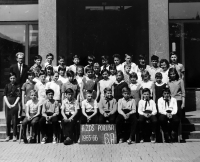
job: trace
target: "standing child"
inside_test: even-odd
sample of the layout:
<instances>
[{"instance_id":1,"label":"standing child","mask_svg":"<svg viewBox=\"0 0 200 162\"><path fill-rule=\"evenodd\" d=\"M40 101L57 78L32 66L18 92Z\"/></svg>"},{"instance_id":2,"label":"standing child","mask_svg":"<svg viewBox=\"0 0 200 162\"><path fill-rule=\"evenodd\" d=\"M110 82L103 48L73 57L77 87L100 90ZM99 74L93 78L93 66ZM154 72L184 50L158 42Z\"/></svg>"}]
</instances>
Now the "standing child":
<instances>
[{"instance_id":1,"label":"standing child","mask_svg":"<svg viewBox=\"0 0 200 162\"><path fill-rule=\"evenodd\" d=\"M65 145L72 144L73 132L76 120L75 121L75 117L77 114L77 109L79 109L79 107L78 103L75 99L74 97L73 90L70 88L68 88L65 92L66 98L63 100L61 108L61 113L63 118L62 123L62 127L64 138L65 138L64 143Z\"/></svg>"},{"instance_id":2,"label":"standing child","mask_svg":"<svg viewBox=\"0 0 200 162\"><path fill-rule=\"evenodd\" d=\"M77 72L76 79L80 88L82 86L82 82L84 75L84 67L80 65L78 66L77 67Z\"/></svg>"},{"instance_id":3,"label":"standing child","mask_svg":"<svg viewBox=\"0 0 200 162\"><path fill-rule=\"evenodd\" d=\"M68 68L65 64L65 60L64 56L59 56L58 59L58 66L54 67L54 71L57 71L58 73L59 68L65 69L66 72Z\"/></svg>"},{"instance_id":4,"label":"standing child","mask_svg":"<svg viewBox=\"0 0 200 162\"><path fill-rule=\"evenodd\" d=\"M164 83L168 83L169 81L168 73L169 71L169 62L165 59L161 59L160 62L160 66L162 70L161 69L162 78L163 76L162 81Z\"/></svg>"},{"instance_id":5,"label":"standing child","mask_svg":"<svg viewBox=\"0 0 200 162\"><path fill-rule=\"evenodd\" d=\"M106 124L106 120L110 121L109 122L109 124L115 124L116 115L117 107L117 101L113 98L112 93L112 89L110 88L105 88L104 90L105 96L103 99L102 97L99 103L99 109L100 113L99 120L99 124Z\"/></svg>"},{"instance_id":6,"label":"standing child","mask_svg":"<svg viewBox=\"0 0 200 162\"><path fill-rule=\"evenodd\" d=\"M7 137L6 137L5 141L9 141L10 140L11 122L12 120L13 134L13 141L14 143L17 139L17 126L18 108L18 103L20 99L20 88L16 83L16 74L14 73L10 73L9 77L10 81L10 83L6 84L4 91L4 95L3 93L5 105L6 124L6 133Z\"/></svg>"},{"instance_id":7,"label":"standing child","mask_svg":"<svg viewBox=\"0 0 200 162\"><path fill-rule=\"evenodd\" d=\"M96 81L97 82L98 82L102 79L101 72L100 65L97 61L95 64L94 62L94 67L93 68Z\"/></svg>"},{"instance_id":8,"label":"standing child","mask_svg":"<svg viewBox=\"0 0 200 162\"><path fill-rule=\"evenodd\" d=\"M124 87L128 87L128 85L124 80L124 76L122 71L118 71L116 77L116 82L113 84L112 89L114 93L114 95L113 95L117 102L120 98L123 98L122 91L122 90Z\"/></svg>"},{"instance_id":9,"label":"standing child","mask_svg":"<svg viewBox=\"0 0 200 162\"><path fill-rule=\"evenodd\" d=\"M85 72L86 67L93 67L94 65L95 57L92 55L88 55L87 60L88 64L89 65L85 66L84 70L84 74L86 74L86 70Z\"/></svg>"},{"instance_id":10,"label":"standing child","mask_svg":"<svg viewBox=\"0 0 200 162\"><path fill-rule=\"evenodd\" d=\"M48 65L47 65L45 69L46 75L46 80L47 82L51 82L54 74L53 67L54 66Z\"/></svg>"},{"instance_id":11,"label":"standing child","mask_svg":"<svg viewBox=\"0 0 200 162\"><path fill-rule=\"evenodd\" d=\"M184 79L185 68L184 68L183 64L177 62L177 60L178 58L176 53L172 52L171 51L170 60L170 64L171 62L170 67L171 69L172 67L176 69L179 75L179 78Z\"/></svg>"},{"instance_id":12,"label":"standing child","mask_svg":"<svg viewBox=\"0 0 200 162\"><path fill-rule=\"evenodd\" d=\"M168 76L169 74L169 82L168 84L171 92L171 96L175 98L177 100L178 112L179 117L182 119L185 117L185 113L184 109L185 105L185 91L184 82L181 78L180 80L177 70L174 68L170 68L169 71Z\"/></svg>"},{"instance_id":13,"label":"standing child","mask_svg":"<svg viewBox=\"0 0 200 162\"><path fill-rule=\"evenodd\" d=\"M130 76L131 68L131 64L125 64L124 68L125 67L124 76L124 80L129 86L130 82Z\"/></svg>"},{"instance_id":14,"label":"standing child","mask_svg":"<svg viewBox=\"0 0 200 162\"><path fill-rule=\"evenodd\" d=\"M125 72L125 65L128 65L128 63L131 67L130 73L135 72L137 72L137 68L136 64L132 62L132 54L131 53L127 53L126 55L125 53L125 61L122 65L123 71L125 74L124 70Z\"/></svg>"},{"instance_id":15,"label":"standing child","mask_svg":"<svg viewBox=\"0 0 200 162\"><path fill-rule=\"evenodd\" d=\"M112 63L109 67L109 70L110 74L109 79L111 79L113 83L116 81L116 76L117 70L115 65L113 64Z\"/></svg>"},{"instance_id":16,"label":"standing child","mask_svg":"<svg viewBox=\"0 0 200 162\"><path fill-rule=\"evenodd\" d=\"M80 57L78 55L74 55L73 58L73 62L74 64L70 66L69 65L69 69L67 69L73 71L76 76L76 74L77 70L76 72L77 68L77 66L78 66L80 61Z\"/></svg>"},{"instance_id":17,"label":"standing child","mask_svg":"<svg viewBox=\"0 0 200 162\"><path fill-rule=\"evenodd\" d=\"M29 70L34 72L36 76L37 71L38 73L38 67L41 71L42 69L41 63L42 61L42 57L39 55L35 55L34 57L34 61L35 63Z\"/></svg>"},{"instance_id":18,"label":"standing child","mask_svg":"<svg viewBox=\"0 0 200 162\"><path fill-rule=\"evenodd\" d=\"M46 63L44 63L44 68L45 68L49 65L53 66L52 65L52 63L54 59L54 55L52 53L48 53L46 56Z\"/></svg>"},{"instance_id":19,"label":"standing child","mask_svg":"<svg viewBox=\"0 0 200 162\"><path fill-rule=\"evenodd\" d=\"M91 91L92 93L93 100L94 99L98 100L97 99L97 83L95 79L93 69L90 67L86 67L85 72L86 70L86 76L83 77L82 84L80 92L81 96L81 101L85 100L86 98L87 91Z\"/></svg>"},{"instance_id":20,"label":"standing child","mask_svg":"<svg viewBox=\"0 0 200 162\"><path fill-rule=\"evenodd\" d=\"M62 95L62 101L64 100L65 96L65 91L69 88L70 88L74 91L73 95L74 93L74 99L75 97L78 101L79 97L80 88L76 79L75 80L75 75L73 71L69 70L67 71L67 75L68 81L64 84L63 84L61 89Z\"/></svg>"},{"instance_id":21,"label":"standing child","mask_svg":"<svg viewBox=\"0 0 200 162\"><path fill-rule=\"evenodd\" d=\"M119 54L114 54L113 57L115 66L116 66L117 71L121 70L122 72L123 70L123 68L121 62L121 58Z\"/></svg>"},{"instance_id":22,"label":"standing child","mask_svg":"<svg viewBox=\"0 0 200 162\"><path fill-rule=\"evenodd\" d=\"M26 106L26 118L24 119L22 123L23 129L23 137L24 143L28 143L28 141L26 135L26 128L28 124L31 124L32 128L32 135L30 139L29 140L30 142L34 142L34 143L36 142L35 135L35 134L37 130L39 120L39 116L41 111L41 104L37 98L37 92L35 90L31 90L30 93L30 99L31 100L27 101Z\"/></svg>"},{"instance_id":23,"label":"standing child","mask_svg":"<svg viewBox=\"0 0 200 162\"><path fill-rule=\"evenodd\" d=\"M158 103L157 102L159 98L163 96L163 89L167 87L166 86L167 84L162 82L162 74L159 72L158 71L155 75L156 82L155 83L155 102L157 106Z\"/></svg>"},{"instance_id":24,"label":"standing child","mask_svg":"<svg viewBox=\"0 0 200 162\"><path fill-rule=\"evenodd\" d=\"M133 71L130 75L130 80L131 84L130 82L129 87L131 91L131 95L135 101L136 106L138 106L138 103L140 99L140 92L141 84L137 82L138 78L137 74L134 72Z\"/></svg>"},{"instance_id":25,"label":"standing child","mask_svg":"<svg viewBox=\"0 0 200 162\"><path fill-rule=\"evenodd\" d=\"M44 70L42 70L39 75L39 77L40 81L36 83L34 88L36 91L38 96L38 100L41 102L45 101L46 99L46 93L45 89L46 85L46 74Z\"/></svg>"},{"instance_id":26,"label":"standing child","mask_svg":"<svg viewBox=\"0 0 200 162\"><path fill-rule=\"evenodd\" d=\"M21 89L22 89L22 104L23 112L25 112L25 106L27 102L27 101L31 99L30 96L31 95L30 92L32 90L34 90L35 84L34 80L33 82L34 74L32 71L28 71L28 78L27 80L23 85Z\"/></svg>"},{"instance_id":27,"label":"standing child","mask_svg":"<svg viewBox=\"0 0 200 162\"><path fill-rule=\"evenodd\" d=\"M48 137L47 136L48 128L49 127L52 127L53 129L53 139L52 143L55 144L56 142L56 137L58 122L58 117L57 117L59 114L59 106L57 102L53 99L54 93L55 92L51 89L48 89L46 92L47 98L48 99L43 102L42 111L42 116L39 121L40 129L42 135L42 139L41 144L45 144L47 140ZM47 128L47 123L48 125L48 126Z\"/></svg>"},{"instance_id":28,"label":"standing child","mask_svg":"<svg viewBox=\"0 0 200 162\"><path fill-rule=\"evenodd\" d=\"M35 70L33 71L35 75L35 76L33 80L35 83L39 82L40 81L39 76L39 75L41 71L42 70L38 67L35 67Z\"/></svg>"},{"instance_id":29,"label":"standing child","mask_svg":"<svg viewBox=\"0 0 200 162\"><path fill-rule=\"evenodd\" d=\"M155 76L155 75L157 72L161 72L161 68L158 66L159 58L158 56L154 55L152 55L151 58L151 62L152 66L150 66L148 70L151 76L151 80L155 82L156 81Z\"/></svg>"},{"instance_id":30,"label":"standing child","mask_svg":"<svg viewBox=\"0 0 200 162\"><path fill-rule=\"evenodd\" d=\"M149 121L150 119L151 123L152 134L151 137L151 142L154 143L156 142L156 130L157 120L156 115L157 113L156 106L155 102L151 99L150 100L150 95L151 93L149 89L148 88L144 88L142 91L143 98L139 101L138 111L139 115L139 127L141 136L140 143L142 143L144 142L145 132L145 127L144 127L146 120Z\"/></svg>"},{"instance_id":31,"label":"standing child","mask_svg":"<svg viewBox=\"0 0 200 162\"><path fill-rule=\"evenodd\" d=\"M170 96L170 92L169 88L164 88L163 91L163 95L162 97L158 99L158 107L160 115L159 116L159 121L161 126L164 133L165 141L168 142L169 142L169 132L170 132L173 142L176 137L178 131L179 123L180 122L179 118L177 114L177 102L175 98ZM170 123L167 122L170 121ZM172 129L172 133L171 131Z\"/></svg>"},{"instance_id":32,"label":"standing child","mask_svg":"<svg viewBox=\"0 0 200 162\"><path fill-rule=\"evenodd\" d=\"M98 108L97 101L93 99L92 94L92 93L90 90L86 92L86 99L82 101L82 107L81 105L82 111L82 116L80 120L81 125L82 124L87 124L85 123L92 124L97 124L98 122L97 110Z\"/></svg>"},{"instance_id":33,"label":"standing child","mask_svg":"<svg viewBox=\"0 0 200 162\"><path fill-rule=\"evenodd\" d=\"M54 91L54 95L53 98L54 100L59 102L60 104L61 100L61 95L60 91L61 93L62 82L60 81L58 81L59 76L58 72L55 72L53 76L52 81L47 83L45 88L46 90L51 89Z\"/></svg>"},{"instance_id":34,"label":"standing child","mask_svg":"<svg viewBox=\"0 0 200 162\"><path fill-rule=\"evenodd\" d=\"M108 62L109 58L107 55L103 55L102 57L101 55L102 62L101 71L105 69L109 70L109 66Z\"/></svg>"},{"instance_id":35,"label":"standing child","mask_svg":"<svg viewBox=\"0 0 200 162\"><path fill-rule=\"evenodd\" d=\"M142 90L146 88L148 88L150 91L150 98L154 100L155 102L155 87L154 82L150 80L150 75L148 71L144 71L142 74L141 90L141 99L142 97Z\"/></svg>"},{"instance_id":36,"label":"standing child","mask_svg":"<svg viewBox=\"0 0 200 162\"><path fill-rule=\"evenodd\" d=\"M66 69L61 67L58 67L58 71L59 75L58 81L62 82L62 84L66 83L68 79L67 79L65 75L66 71Z\"/></svg>"},{"instance_id":37,"label":"standing child","mask_svg":"<svg viewBox=\"0 0 200 162\"><path fill-rule=\"evenodd\" d=\"M107 88L111 88L113 84L112 80L110 79L109 78L109 71L107 69L103 69L105 70L102 70L101 75L102 73L102 80L100 80L97 84L97 98L98 100L100 95L100 100L103 96L104 98L104 89Z\"/></svg>"},{"instance_id":38,"label":"standing child","mask_svg":"<svg viewBox=\"0 0 200 162\"><path fill-rule=\"evenodd\" d=\"M128 144L132 144L135 140L135 134L137 123L136 113L136 109L135 100L131 98L130 97L130 89L128 87L124 87L122 90L123 98L119 99L118 104L118 113L119 113L116 120L116 124L117 134L119 139L119 143L123 143L122 128L125 121L129 121L131 123L130 126L130 132L129 139L127 141Z\"/></svg>"}]
</instances>

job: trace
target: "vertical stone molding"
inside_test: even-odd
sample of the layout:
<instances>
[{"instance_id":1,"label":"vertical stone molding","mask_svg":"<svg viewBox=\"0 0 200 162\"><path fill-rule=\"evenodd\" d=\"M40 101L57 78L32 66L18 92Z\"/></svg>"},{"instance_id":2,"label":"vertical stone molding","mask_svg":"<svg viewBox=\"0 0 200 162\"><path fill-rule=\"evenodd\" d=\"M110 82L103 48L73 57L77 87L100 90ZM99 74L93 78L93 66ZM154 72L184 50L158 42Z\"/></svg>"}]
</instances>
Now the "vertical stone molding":
<instances>
[{"instance_id":1,"label":"vertical stone molding","mask_svg":"<svg viewBox=\"0 0 200 162\"><path fill-rule=\"evenodd\" d=\"M149 57L150 59L153 54L156 54L160 59L164 58L168 60L169 60L169 40L168 21L168 0L149 0Z\"/></svg>"},{"instance_id":2,"label":"vertical stone molding","mask_svg":"<svg viewBox=\"0 0 200 162\"><path fill-rule=\"evenodd\" d=\"M44 62L46 58L46 54L48 53L52 53L54 55L54 59L53 64L55 65L57 61L57 38L56 19L56 0L39 0L39 53L42 57Z\"/></svg>"}]
</instances>

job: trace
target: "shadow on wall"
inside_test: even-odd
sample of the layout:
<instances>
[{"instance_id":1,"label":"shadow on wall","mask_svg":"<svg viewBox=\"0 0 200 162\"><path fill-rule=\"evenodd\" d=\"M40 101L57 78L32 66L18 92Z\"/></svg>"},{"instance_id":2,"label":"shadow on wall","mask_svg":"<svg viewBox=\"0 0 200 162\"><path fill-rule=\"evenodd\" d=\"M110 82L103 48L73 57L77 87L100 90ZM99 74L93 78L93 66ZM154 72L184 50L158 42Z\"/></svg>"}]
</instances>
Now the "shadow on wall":
<instances>
[{"instance_id":1,"label":"shadow on wall","mask_svg":"<svg viewBox=\"0 0 200 162\"><path fill-rule=\"evenodd\" d=\"M185 104L186 112L200 110L200 91L192 90L186 90L186 95Z\"/></svg>"}]
</instances>

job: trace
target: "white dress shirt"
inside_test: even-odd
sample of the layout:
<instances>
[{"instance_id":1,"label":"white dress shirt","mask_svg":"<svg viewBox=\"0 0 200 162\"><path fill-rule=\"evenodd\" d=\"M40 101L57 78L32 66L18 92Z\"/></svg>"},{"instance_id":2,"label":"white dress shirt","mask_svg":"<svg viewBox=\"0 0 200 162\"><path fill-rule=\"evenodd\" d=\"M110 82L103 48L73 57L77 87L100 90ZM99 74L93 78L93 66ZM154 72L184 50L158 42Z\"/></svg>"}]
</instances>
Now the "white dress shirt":
<instances>
[{"instance_id":1,"label":"white dress shirt","mask_svg":"<svg viewBox=\"0 0 200 162\"><path fill-rule=\"evenodd\" d=\"M171 97L171 99L169 101L169 105L167 104L163 97L162 97L158 99L158 109L160 114L166 115L168 113L165 111L169 110L173 111L170 113L173 115L177 113L177 102L175 98Z\"/></svg>"}]
</instances>

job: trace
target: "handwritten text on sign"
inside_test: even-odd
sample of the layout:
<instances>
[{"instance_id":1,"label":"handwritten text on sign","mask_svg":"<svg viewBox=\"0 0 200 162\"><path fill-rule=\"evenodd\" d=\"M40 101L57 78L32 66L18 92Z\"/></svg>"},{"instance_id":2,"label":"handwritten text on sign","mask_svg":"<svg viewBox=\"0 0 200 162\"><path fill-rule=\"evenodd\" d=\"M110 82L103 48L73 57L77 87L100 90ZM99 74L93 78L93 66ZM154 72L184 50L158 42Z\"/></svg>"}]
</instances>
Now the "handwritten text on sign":
<instances>
[{"instance_id":1,"label":"handwritten text on sign","mask_svg":"<svg viewBox=\"0 0 200 162\"><path fill-rule=\"evenodd\" d=\"M85 125L81 125L80 132L80 143L83 144L115 144L117 141L116 132L116 128L115 124L87 124Z\"/></svg>"}]
</instances>

